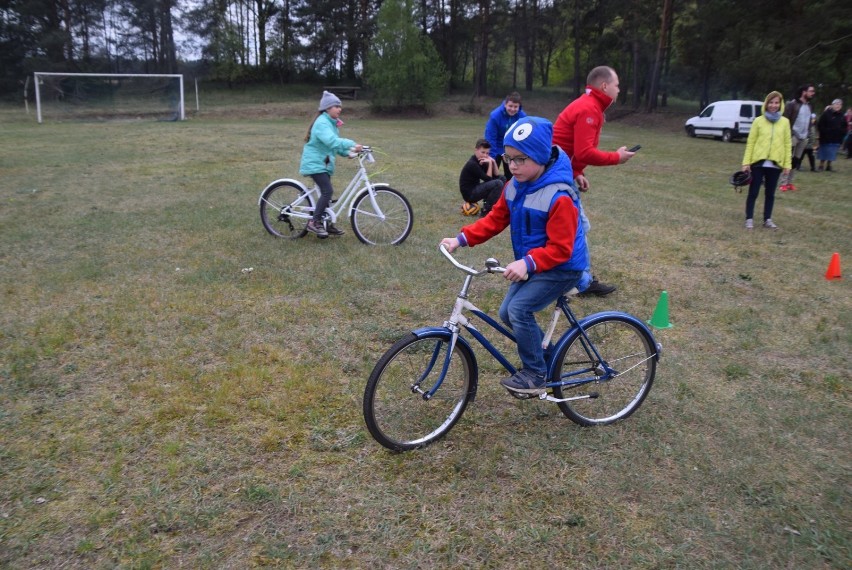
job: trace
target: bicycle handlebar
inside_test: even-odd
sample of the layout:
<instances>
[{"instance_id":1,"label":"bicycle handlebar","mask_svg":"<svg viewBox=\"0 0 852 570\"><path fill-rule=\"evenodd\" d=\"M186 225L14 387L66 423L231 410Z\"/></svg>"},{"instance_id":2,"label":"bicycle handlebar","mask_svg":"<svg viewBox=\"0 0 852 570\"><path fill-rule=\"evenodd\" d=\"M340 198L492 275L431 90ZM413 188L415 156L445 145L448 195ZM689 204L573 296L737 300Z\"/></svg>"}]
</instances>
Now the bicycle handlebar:
<instances>
[{"instance_id":1,"label":"bicycle handlebar","mask_svg":"<svg viewBox=\"0 0 852 570\"><path fill-rule=\"evenodd\" d=\"M493 258L488 258L485 263L487 267L481 271L464 265L457 261L453 255L449 252L443 244L439 244L439 251L458 269L472 276L477 276L486 273L505 273L505 268L501 266L497 260Z\"/></svg>"},{"instance_id":2,"label":"bicycle handlebar","mask_svg":"<svg viewBox=\"0 0 852 570\"><path fill-rule=\"evenodd\" d=\"M359 159L363 157L367 163L374 163L375 161L372 152L372 148L366 145L362 145L362 150L359 152L354 152L350 151L348 155L349 159L359 158Z\"/></svg>"}]
</instances>

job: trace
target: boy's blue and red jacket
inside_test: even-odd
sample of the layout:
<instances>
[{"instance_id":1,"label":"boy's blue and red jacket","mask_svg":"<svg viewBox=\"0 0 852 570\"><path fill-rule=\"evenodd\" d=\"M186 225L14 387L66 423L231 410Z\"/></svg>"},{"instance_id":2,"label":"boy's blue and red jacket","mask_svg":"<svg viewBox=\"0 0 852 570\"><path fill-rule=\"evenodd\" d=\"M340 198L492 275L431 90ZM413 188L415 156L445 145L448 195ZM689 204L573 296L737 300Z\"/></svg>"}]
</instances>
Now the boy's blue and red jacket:
<instances>
[{"instance_id":1,"label":"boy's blue and red jacket","mask_svg":"<svg viewBox=\"0 0 852 570\"><path fill-rule=\"evenodd\" d=\"M585 271L590 265L589 253L582 225L579 220L580 198L573 186L573 174L568 156L559 147L553 147L550 161L544 173L535 181L517 184L514 178L507 182L500 198L487 216L461 229L458 239L463 246L475 246L502 232L507 227L511 227L511 238L515 259L525 259L529 273L543 272L552 269Z\"/></svg>"}]
</instances>

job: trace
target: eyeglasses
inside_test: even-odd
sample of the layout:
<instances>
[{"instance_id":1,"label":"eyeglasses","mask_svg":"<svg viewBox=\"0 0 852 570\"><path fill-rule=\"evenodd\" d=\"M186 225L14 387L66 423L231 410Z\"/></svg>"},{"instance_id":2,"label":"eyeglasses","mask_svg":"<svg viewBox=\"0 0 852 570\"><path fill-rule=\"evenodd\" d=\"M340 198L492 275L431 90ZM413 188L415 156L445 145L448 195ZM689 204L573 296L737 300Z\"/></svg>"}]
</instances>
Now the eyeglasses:
<instances>
[{"instance_id":1,"label":"eyeglasses","mask_svg":"<svg viewBox=\"0 0 852 570\"><path fill-rule=\"evenodd\" d=\"M524 156L511 157L508 155L503 153L502 158L507 165L511 165L513 162L517 166L523 166L530 157Z\"/></svg>"}]
</instances>

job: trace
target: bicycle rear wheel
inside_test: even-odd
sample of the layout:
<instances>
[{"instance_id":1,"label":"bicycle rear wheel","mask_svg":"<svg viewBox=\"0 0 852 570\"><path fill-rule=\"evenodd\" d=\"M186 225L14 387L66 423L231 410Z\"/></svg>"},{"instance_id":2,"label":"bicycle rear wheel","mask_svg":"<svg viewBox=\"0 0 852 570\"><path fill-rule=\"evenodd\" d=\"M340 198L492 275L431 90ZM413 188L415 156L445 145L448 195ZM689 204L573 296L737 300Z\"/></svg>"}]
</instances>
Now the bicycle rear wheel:
<instances>
[{"instance_id":1,"label":"bicycle rear wheel","mask_svg":"<svg viewBox=\"0 0 852 570\"><path fill-rule=\"evenodd\" d=\"M449 347L449 335L436 333L420 337L412 333L395 343L379 360L370 376L364 393L363 412L368 430L377 442L394 451L403 451L418 448L429 444L445 435L460 418L476 392L476 374L475 361L469 347L457 342L446 373L438 389L430 399L425 400L422 395L432 389L440 378Z\"/></svg>"},{"instance_id":2,"label":"bicycle rear wheel","mask_svg":"<svg viewBox=\"0 0 852 570\"><path fill-rule=\"evenodd\" d=\"M274 236L292 239L301 238L307 233L306 226L313 211L313 204L304 189L295 183L284 181L268 187L260 197L260 216L265 229Z\"/></svg>"},{"instance_id":3,"label":"bicycle rear wheel","mask_svg":"<svg viewBox=\"0 0 852 570\"><path fill-rule=\"evenodd\" d=\"M350 222L357 238L362 242L369 245L393 245L402 243L410 234L413 224L413 211L409 202L399 191L388 187L374 188L375 202L381 212L375 210L368 191L360 194L353 203Z\"/></svg>"},{"instance_id":4,"label":"bicycle rear wheel","mask_svg":"<svg viewBox=\"0 0 852 570\"><path fill-rule=\"evenodd\" d=\"M652 338L638 325L625 318L611 315L589 323L584 328L587 336L607 365L616 371L616 376L608 380L597 381L574 388L570 386L558 386L553 389L555 397L560 398L589 394L594 397L557 403L564 415L580 425L586 426L610 424L629 416L640 406L650 390L654 379L656 367L656 350ZM578 378L600 375L603 369L588 343L578 331L575 336L555 358L554 378L570 379L568 375L574 375Z\"/></svg>"}]
</instances>

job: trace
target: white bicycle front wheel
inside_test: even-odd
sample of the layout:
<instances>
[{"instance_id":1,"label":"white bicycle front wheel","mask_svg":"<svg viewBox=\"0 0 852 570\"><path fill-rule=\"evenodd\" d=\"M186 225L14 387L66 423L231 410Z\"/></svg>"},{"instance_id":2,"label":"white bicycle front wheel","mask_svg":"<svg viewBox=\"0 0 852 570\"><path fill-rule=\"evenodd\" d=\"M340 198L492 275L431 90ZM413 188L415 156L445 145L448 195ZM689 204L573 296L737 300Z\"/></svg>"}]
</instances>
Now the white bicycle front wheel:
<instances>
[{"instance_id":1,"label":"white bicycle front wheel","mask_svg":"<svg viewBox=\"0 0 852 570\"><path fill-rule=\"evenodd\" d=\"M413 211L409 202L400 192L389 187L374 188L374 197L367 191L360 194L353 203L350 215L350 222L354 233L359 240L368 245L396 245L402 243L409 235L413 226Z\"/></svg>"}]
</instances>

